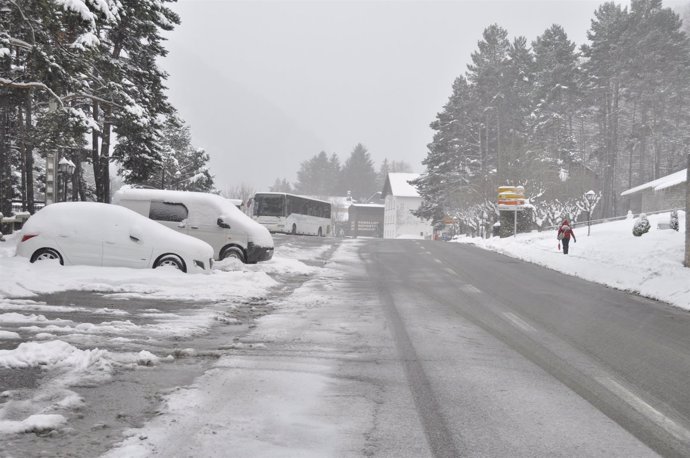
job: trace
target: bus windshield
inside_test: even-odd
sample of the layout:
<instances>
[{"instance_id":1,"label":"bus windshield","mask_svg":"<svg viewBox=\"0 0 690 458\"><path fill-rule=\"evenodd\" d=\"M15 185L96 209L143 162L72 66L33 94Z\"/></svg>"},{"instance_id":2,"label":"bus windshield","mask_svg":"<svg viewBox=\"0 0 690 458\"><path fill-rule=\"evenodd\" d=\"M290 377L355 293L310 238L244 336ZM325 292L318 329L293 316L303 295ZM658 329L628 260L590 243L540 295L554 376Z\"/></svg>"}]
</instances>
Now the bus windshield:
<instances>
[{"instance_id":1,"label":"bus windshield","mask_svg":"<svg viewBox=\"0 0 690 458\"><path fill-rule=\"evenodd\" d=\"M254 215L257 216L279 216L277 217L285 216L285 195L266 195L256 194L254 201Z\"/></svg>"}]
</instances>

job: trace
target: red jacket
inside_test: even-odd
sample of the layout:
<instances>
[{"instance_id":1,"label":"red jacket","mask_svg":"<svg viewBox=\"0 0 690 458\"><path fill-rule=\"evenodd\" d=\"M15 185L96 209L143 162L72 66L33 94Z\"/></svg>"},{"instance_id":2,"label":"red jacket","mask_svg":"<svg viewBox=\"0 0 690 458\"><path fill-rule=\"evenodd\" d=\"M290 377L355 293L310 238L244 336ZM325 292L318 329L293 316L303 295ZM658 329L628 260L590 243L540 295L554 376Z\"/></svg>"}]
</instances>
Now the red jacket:
<instances>
[{"instance_id":1,"label":"red jacket","mask_svg":"<svg viewBox=\"0 0 690 458\"><path fill-rule=\"evenodd\" d=\"M572 234L573 240L576 240L572 227L567 220L564 220L560 227L559 226L558 234L559 236L562 232L563 234L563 239L567 239L569 240Z\"/></svg>"}]
</instances>

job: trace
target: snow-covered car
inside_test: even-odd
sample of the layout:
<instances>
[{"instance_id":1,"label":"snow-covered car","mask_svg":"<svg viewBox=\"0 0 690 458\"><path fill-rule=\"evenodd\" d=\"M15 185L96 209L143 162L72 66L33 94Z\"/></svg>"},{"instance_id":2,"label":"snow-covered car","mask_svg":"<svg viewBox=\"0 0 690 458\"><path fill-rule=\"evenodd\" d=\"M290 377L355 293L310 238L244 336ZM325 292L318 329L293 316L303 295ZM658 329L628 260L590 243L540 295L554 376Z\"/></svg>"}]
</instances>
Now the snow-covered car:
<instances>
[{"instance_id":1,"label":"snow-covered car","mask_svg":"<svg viewBox=\"0 0 690 458\"><path fill-rule=\"evenodd\" d=\"M63 265L85 265L142 268L155 268L163 266L172 266L184 272L200 272L209 271L212 264L213 250L210 245L193 237L181 234L121 206L90 202L64 202L47 206L31 216L23 227L21 240L18 245L16 255L29 258L31 262L46 260L58 260Z\"/></svg>"},{"instance_id":2,"label":"snow-covered car","mask_svg":"<svg viewBox=\"0 0 690 458\"><path fill-rule=\"evenodd\" d=\"M113 203L130 209L178 232L192 236L209 243L214 248L214 259L218 260L233 257L250 264L270 260L274 252L274 243L271 235L265 227L253 220L236 207L231 200L209 193L181 191L131 188L126 186L116 192L113 197Z\"/></svg>"}]
</instances>

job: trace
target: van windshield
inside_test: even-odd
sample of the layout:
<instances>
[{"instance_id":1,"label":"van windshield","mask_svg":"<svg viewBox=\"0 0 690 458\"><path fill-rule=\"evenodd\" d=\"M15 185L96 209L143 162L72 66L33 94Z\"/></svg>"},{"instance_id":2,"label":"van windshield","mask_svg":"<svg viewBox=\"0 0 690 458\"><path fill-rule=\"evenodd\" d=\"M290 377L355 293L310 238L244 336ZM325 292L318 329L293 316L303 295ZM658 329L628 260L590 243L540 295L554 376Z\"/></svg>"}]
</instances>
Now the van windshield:
<instances>
[{"instance_id":1,"label":"van windshield","mask_svg":"<svg viewBox=\"0 0 690 458\"><path fill-rule=\"evenodd\" d=\"M285 196L281 195L256 195L254 201L254 216L285 216Z\"/></svg>"}]
</instances>

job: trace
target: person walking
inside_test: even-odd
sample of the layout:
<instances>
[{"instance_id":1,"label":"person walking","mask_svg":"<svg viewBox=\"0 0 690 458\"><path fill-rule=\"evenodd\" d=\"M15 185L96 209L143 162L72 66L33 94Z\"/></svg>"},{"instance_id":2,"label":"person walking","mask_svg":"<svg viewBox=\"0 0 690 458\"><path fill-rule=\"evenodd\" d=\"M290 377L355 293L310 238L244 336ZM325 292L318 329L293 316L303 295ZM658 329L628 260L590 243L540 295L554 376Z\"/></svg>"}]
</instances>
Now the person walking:
<instances>
[{"instance_id":1,"label":"person walking","mask_svg":"<svg viewBox=\"0 0 690 458\"><path fill-rule=\"evenodd\" d=\"M568 254L570 238L572 237L574 242L576 243L576 239L573 231L567 218L563 220L563 221L558 230L557 237L559 244L562 244L564 254Z\"/></svg>"}]
</instances>

